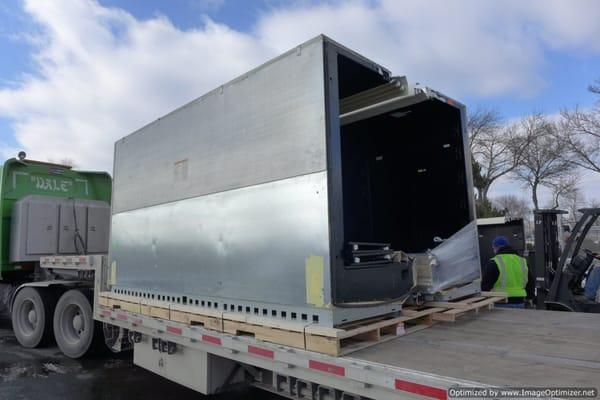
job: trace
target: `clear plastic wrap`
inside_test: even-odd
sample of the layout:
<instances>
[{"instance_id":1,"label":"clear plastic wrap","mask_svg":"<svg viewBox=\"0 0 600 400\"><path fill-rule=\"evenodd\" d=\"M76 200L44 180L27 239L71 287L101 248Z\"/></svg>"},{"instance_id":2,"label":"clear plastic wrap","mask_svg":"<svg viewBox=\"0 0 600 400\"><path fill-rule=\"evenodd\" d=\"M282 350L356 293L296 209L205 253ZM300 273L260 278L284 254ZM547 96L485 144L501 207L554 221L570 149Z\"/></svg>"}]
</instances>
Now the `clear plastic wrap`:
<instances>
[{"instance_id":1,"label":"clear plastic wrap","mask_svg":"<svg viewBox=\"0 0 600 400\"><path fill-rule=\"evenodd\" d=\"M417 290L423 293L434 294L455 287L467 284L481 278L481 272L478 241L477 223L473 221L457 232L434 249L422 254L411 254L414 259L414 268L417 275Z\"/></svg>"}]
</instances>

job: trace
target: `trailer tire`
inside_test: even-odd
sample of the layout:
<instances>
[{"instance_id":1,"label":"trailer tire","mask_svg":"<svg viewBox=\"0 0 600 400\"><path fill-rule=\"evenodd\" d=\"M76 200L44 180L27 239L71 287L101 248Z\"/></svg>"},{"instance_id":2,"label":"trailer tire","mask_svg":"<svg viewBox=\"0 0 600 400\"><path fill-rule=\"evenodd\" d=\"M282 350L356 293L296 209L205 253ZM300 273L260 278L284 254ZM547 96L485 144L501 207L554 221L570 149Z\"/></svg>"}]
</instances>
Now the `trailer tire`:
<instances>
[{"instance_id":1,"label":"trailer tire","mask_svg":"<svg viewBox=\"0 0 600 400\"><path fill-rule=\"evenodd\" d=\"M64 293L60 298L56 306L53 323L55 340L62 353L71 358L79 358L99 348L97 344L102 335L99 331L99 327L98 323L94 321L91 300L91 291L84 289L73 289Z\"/></svg>"},{"instance_id":2,"label":"trailer tire","mask_svg":"<svg viewBox=\"0 0 600 400\"><path fill-rule=\"evenodd\" d=\"M56 297L53 291L43 288L25 287L18 291L13 303L12 308L11 317L13 330L18 341L23 347L30 348L34 348L48 344L52 338L52 325L54 307L56 303Z\"/></svg>"}]
</instances>

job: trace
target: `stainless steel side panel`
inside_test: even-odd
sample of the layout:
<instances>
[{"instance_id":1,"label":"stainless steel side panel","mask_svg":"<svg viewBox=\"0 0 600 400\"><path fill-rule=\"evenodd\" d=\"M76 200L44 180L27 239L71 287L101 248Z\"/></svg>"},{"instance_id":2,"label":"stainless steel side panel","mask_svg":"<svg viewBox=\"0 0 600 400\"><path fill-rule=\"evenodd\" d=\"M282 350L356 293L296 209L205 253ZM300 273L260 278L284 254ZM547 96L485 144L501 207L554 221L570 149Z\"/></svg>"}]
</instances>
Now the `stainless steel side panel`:
<instances>
[{"instance_id":1,"label":"stainless steel side panel","mask_svg":"<svg viewBox=\"0 0 600 400\"><path fill-rule=\"evenodd\" d=\"M323 58L323 37L317 37L311 41L230 82L120 140L115 145L113 200L113 214L144 207L326 170L325 129L325 92Z\"/></svg>"},{"instance_id":2,"label":"stainless steel side panel","mask_svg":"<svg viewBox=\"0 0 600 400\"><path fill-rule=\"evenodd\" d=\"M305 267L307 257L312 255L322 257L323 263L324 304L329 304L331 299L329 270L327 172L320 172L297 177L116 214L112 218L111 261L116 267L116 288L136 289L147 292L168 293L197 298L204 296L226 299L232 304L236 301L271 303L307 308Z\"/></svg>"}]
</instances>

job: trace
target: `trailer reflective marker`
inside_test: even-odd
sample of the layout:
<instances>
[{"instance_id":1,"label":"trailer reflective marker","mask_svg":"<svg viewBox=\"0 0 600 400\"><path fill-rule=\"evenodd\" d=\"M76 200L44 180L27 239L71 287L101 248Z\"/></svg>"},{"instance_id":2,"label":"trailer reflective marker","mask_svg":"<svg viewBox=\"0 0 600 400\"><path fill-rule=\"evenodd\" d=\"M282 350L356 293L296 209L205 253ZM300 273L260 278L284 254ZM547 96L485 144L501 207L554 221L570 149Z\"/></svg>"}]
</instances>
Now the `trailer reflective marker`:
<instances>
[{"instance_id":1,"label":"trailer reflective marker","mask_svg":"<svg viewBox=\"0 0 600 400\"><path fill-rule=\"evenodd\" d=\"M256 355L267 358L274 359L274 352L271 350L249 345L248 348L248 353Z\"/></svg>"},{"instance_id":2,"label":"trailer reflective marker","mask_svg":"<svg viewBox=\"0 0 600 400\"><path fill-rule=\"evenodd\" d=\"M395 381L395 389L403 391L413 393L424 396L436 399L443 400L447 400L448 396L447 394L447 390L435 387L397 379Z\"/></svg>"},{"instance_id":3,"label":"trailer reflective marker","mask_svg":"<svg viewBox=\"0 0 600 400\"><path fill-rule=\"evenodd\" d=\"M204 334L202 336L202 341L216 345L220 345L219 346L222 344L221 339L217 337Z\"/></svg>"},{"instance_id":4,"label":"trailer reflective marker","mask_svg":"<svg viewBox=\"0 0 600 400\"><path fill-rule=\"evenodd\" d=\"M182 333L182 329L177 327L169 326L166 327L167 332L179 335L183 334Z\"/></svg>"},{"instance_id":5,"label":"trailer reflective marker","mask_svg":"<svg viewBox=\"0 0 600 400\"><path fill-rule=\"evenodd\" d=\"M309 368L336 375L341 376L345 376L345 368L343 367L332 364L322 362L313 360L309 360Z\"/></svg>"}]
</instances>

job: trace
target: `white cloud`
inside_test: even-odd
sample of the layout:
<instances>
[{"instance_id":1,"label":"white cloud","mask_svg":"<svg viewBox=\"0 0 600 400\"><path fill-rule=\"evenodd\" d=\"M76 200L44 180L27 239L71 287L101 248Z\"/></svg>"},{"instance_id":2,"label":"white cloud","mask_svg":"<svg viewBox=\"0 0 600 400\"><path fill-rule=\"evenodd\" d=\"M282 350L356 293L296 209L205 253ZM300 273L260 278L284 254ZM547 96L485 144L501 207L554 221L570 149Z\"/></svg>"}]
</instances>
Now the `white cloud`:
<instances>
[{"instance_id":1,"label":"white cloud","mask_svg":"<svg viewBox=\"0 0 600 400\"><path fill-rule=\"evenodd\" d=\"M16 140L32 157L57 159L70 158L84 168L111 169L113 141L190 100L319 33L324 33L390 68L394 72L438 88L454 96L531 95L544 85L541 73L546 49L595 53L600 52L600 26L597 22L600 11L600 1L584 0L573 2L538 0L479 1L414 0L349 1L320 4L304 2L269 9L258 17L253 31L244 33L206 18L201 26L192 30L180 30L162 15L142 22L121 9L104 7L92 0L26 0L25 9L40 30L35 35L38 50L35 55L37 75L25 77L19 85L0 90L0 117L11 119ZM221 0L198 3L219 6Z\"/></svg>"},{"instance_id":2,"label":"white cloud","mask_svg":"<svg viewBox=\"0 0 600 400\"><path fill-rule=\"evenodd\" d=\"M71 158L81 167L111 170L114 141L223 82L255 66L270 55L258 48L253 38L208 20L198 30L182 31L162 16L142 22L119 9L105 8L92 1L65 0L61 1L26 1L26 10L43 30L37 38L44 41L36 55L39 70L37 76L27 76L18 88L0 90L0 114L12 119L16 139L32 158L45 159Z\"/></svg>"}]
</instances>

